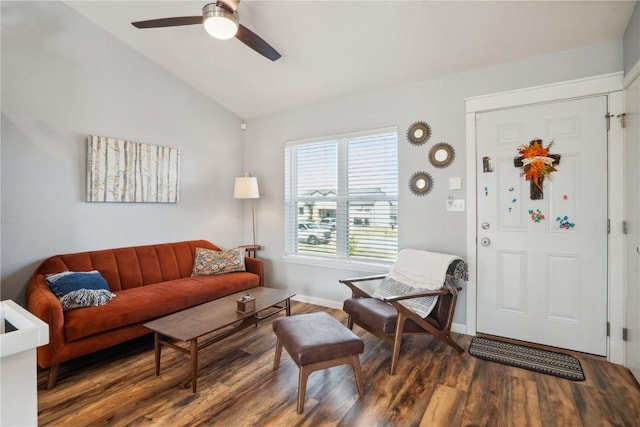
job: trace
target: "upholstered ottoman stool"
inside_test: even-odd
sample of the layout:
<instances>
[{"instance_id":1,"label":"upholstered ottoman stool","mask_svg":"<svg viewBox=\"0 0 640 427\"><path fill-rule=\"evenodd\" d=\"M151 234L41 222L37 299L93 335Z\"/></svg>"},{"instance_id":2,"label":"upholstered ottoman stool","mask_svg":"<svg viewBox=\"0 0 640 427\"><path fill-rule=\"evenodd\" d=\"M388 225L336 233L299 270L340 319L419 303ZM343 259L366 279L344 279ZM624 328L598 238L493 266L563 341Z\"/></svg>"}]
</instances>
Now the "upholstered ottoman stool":
<instances>
[{"instance_id":1,"label":"upholstered ottoman stool","mask_svg":"<svg viewBox=\"0 0 640 427\"><path fill-rule=\"evenodd\" d=\"M297 413L302 414L304 406L307 378L314 371L328 368L345 364L350 364L354 372L359 394L364 396L364 390L359 355L364 349L364 342L351 331L326 312L320 312L280 318L273 322L273 329L277 338L276 350L273 369L278 370L283 345L299 369Z\"/></svg>"}]
</instances>

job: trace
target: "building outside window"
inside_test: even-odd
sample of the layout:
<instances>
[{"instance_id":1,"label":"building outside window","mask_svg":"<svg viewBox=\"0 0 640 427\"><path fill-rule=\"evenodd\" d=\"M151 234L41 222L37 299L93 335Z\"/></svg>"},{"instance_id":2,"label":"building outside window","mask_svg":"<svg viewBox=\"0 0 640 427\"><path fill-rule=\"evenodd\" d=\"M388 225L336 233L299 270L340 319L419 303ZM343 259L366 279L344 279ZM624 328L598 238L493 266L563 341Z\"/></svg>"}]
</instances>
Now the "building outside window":
<instances>
[{"instance_id":1,"label":"building outside window","mask_svg":"<svg viewBox=\"0 0 640 427\"><path fill-rule=\"evenodd\" d=\"M285 151L285 242L287 255L370 262L391 261L396 258L398 245L398 184L397 131L396 127L326 137L287 142Z\"/></svg>"}]
</instances>

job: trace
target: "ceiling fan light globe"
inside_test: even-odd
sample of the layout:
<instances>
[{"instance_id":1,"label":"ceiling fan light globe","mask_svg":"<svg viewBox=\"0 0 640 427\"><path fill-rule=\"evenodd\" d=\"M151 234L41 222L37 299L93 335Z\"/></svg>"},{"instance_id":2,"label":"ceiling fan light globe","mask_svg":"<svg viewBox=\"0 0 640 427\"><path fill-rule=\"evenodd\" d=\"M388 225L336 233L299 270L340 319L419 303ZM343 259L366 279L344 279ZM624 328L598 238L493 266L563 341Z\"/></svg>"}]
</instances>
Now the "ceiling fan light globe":
<instances>
[{"instance_id":1,"label":"ceiling fan light globe","mask_svg":"<svg viewBox=\"0 0 640 427\"><path fill-rule=\"evenodd\" d=\"M232 13L214 4L208 4L203 9L203 23L206 31L214 38L224 40L229 39L235 36L238 30L239 22L237 13Z\"/></svg>"}]
</instances>

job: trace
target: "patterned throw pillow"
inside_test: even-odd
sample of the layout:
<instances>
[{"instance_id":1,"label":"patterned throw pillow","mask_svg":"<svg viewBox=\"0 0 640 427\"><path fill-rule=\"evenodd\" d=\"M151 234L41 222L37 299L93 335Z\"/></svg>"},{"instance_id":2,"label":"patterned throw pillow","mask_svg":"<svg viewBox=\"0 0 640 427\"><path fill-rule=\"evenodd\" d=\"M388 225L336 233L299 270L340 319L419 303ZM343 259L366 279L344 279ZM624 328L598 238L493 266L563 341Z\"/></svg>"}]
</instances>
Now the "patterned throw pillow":
<instances>
[{"instance_id":1,"label":"patterned throw pillow","mask_svg":"<svg viewBox=\"0 0 640 427\"><path fill-rule=\"evenodd\" d=\"M373 297L380 299L419 293L425 292L429 292L430 290L426 288L418 288L404 284L391 278L386 277L380 285L374 292ZM423 318L427 317L436 305L439 296L428 296L424 297L411 299L401 301L400 303Z\"/></svg>"},{"instance_id":2,"label":"patterned throw pillow","mask_svg":"<svg viewBox=\"0 0 640 427\"><path fill-rule=\"evenodd\" d=\"M84 307L104 305L117 295L107 290L97 290L79 289L79 290L71 292L61 297L59 297L63 310L69 310Z\"/></svg>"},{"instance_id":3,"label":"patterned throw pillow","mask_svg":"<svg viewBox=\"0 0 640 427\"><path fill-rule=\"evenodd\" d=\"M192 276L209 275L220 274L241 271L246 271L244 258L245 252L244 248L239 248L223 251L218 251L201 248L196 248L195 255L195 259Z\"/></svg>"},{"instance_id":4,"label":"patterned throw pillow","mask_svg":"<svg viewBox=\"0 0 640 427\"><path fill-rule=\"evenodd\" d=\"M116 295L110 292L107 282L99 272L94 270L87 272L76 272L66 271L61 273L51 274L46 277L46 281L51 289L58 298L61 303L63 310L68 310L83 307L104 305L112 299Z\"/></svg>"}]
</instances>

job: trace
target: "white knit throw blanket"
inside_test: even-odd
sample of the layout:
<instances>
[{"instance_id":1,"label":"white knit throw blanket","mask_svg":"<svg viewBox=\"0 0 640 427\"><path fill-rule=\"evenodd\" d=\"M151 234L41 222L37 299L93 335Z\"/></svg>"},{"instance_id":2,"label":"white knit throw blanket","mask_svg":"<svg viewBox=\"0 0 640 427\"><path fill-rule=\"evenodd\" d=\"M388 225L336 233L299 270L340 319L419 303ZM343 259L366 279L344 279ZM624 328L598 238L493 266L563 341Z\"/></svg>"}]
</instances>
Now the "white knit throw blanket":
<instances>
[{"instance_id":1,"label":"white knit throw blanket","mask_svg":"<svg viewBox=\"0 0 640 427\"><path fill-rule=\"evenodd\" d=\"M396 261L391 268L387 276L399 282L410 286L432 290L441 289L445 281L447 271L452 261L463 259L455 255L412 249L403 249L399 253Z\"/></svg>"}]
</instances>

